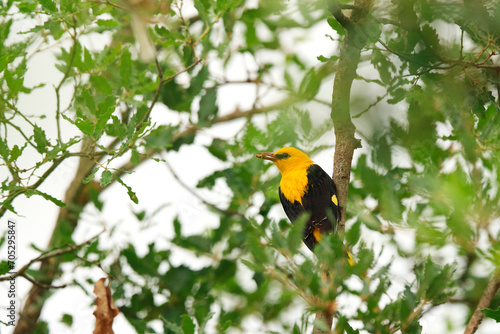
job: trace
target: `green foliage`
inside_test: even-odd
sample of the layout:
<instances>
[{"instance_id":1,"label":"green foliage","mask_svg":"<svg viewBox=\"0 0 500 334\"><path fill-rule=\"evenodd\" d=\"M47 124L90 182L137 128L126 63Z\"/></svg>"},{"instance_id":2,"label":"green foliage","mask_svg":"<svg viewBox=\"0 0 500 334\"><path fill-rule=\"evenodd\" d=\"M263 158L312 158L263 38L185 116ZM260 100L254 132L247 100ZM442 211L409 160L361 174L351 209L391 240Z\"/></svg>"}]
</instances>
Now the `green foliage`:
<instances>
[{"instance_id":1,"label":"green foliage","mask_svg":"<svg viewBox=\"0 0 500 334\"><path fill-rule=\"evenodd\" d=\"M488 308L481 310L481 312L487 317L494 319L497 323L500 322L500 308L495 309L497 310L493 310Z\"/></svg>"},{"instance_id":2,"label":"green foliage","mask_svg":"<svg viewBox=\"0 0 500 334\"><path fill-rule=\"evenodd\" d=\"M279 211L278 173L272 164L254 158L255 154L289 145L306 150L311 156L333 146L328 93L342 55L335 47L351 32L326 10L323 1L259 1L257 6L250 6L244 1L195 1L188 11L182 9L188 2L156 2L148 9L127 7L110 2L14 0L0 5L0 167L2 171L0 213L15 212L16 197L38 195L70 213L57 223L53 236L53 248L75 243L72 238L82 212L89 213L87 204L92 202L99 212L106 211L100 194L116 182L128 195L132 206L139 203L136 191L126 176L147 160L161 161L157 154L183 153L182 147L197 146L220 164L217 171L207 169L192 191L220 195L219 186L227 190L224 205L206 200L207 210L218 216L218 225L197 234L190 230L191 224L204 224L203 215L195 222L180 215L164 225L173 227L173 237L140 247L141 240L125 240L114 246L105 246L97 240L60 257L61 261L81 267L93 267L100 262L115 279L110 283L116 306L138 333L155 333L160 322L164 333L243 332L248 319L257 319L265 332L306 333L326 325L312 319L314 312L335 308L335 331L349 333L425 333L419 322L426 312L451 301L460 303L472 314L493 272L482 274L475 268L495 268L500 264L499 219L500 112L498 66L500 5L489 1L486 6L417 0L383 1L372 8L362 27L367 39L356 71L358 82L353 86L351 111L363 148L356 152L352 168L347 207L347 228L344 242L337 236L325 236L312 255L301 243L303 219L292 226L286 219L272 219ZM80 161L72 200L58 198L41 187L69 158ZM130 23L134 9L146 18L148 33L157 51L156 62L141 63ZM56 57L54 81L43 77L33 86L27 84L33 57L45 51ZM320 27L327 27L333 53L325 56L301 47ZM258 96L227 111L225 87L233 84ZM56 101L34 112L23 107L22 98L35 96L49 87ZM151 207L132 208L133 221L148 230ZM497 295L483 313L498 322L500 299ZM246 77L237 81L230 72L236 66L243 66ZM410 272L395 278L399 261L407 263ZM28 269L26 273L35 279L45 280L43 271ZM232 120L239 131L226 135L224 124ZM294 320L287 317L293 308L301 307L302 316ZM93 46L88 40L104 36L102 48ZM70 327L73 323L72 315L63 314L60 321ZM16 25L26 19L32 24L20 33ZM38 321L38 332L49 332L48 324ZM343 301L354 297L358 303L348 309ZM0 276L8 271L6 261L0 262ZM353 254L355 263L349 266L347 253ZM193 160L199 168L205 168L205 161ZM465 318L451 327L464 327ZM401 236L413 236L407 244ZM75 280L85 291L86 284ZM350 8L352 2L339 1Z\"/></svg>"}]
</instances>

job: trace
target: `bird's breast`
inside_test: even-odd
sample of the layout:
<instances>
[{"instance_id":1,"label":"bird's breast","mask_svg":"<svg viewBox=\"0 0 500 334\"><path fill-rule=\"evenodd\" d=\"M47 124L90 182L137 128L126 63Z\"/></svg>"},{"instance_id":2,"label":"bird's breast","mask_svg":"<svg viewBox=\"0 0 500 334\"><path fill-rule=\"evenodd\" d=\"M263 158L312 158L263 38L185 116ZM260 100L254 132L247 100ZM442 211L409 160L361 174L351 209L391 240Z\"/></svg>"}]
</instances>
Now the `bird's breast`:
<instances>
[{"instance_id":1,"label":"bird's breast","mask_svg":"<svg viewBox=\"0 0 500 334\"><path fill-rule=\"evenodd\" d=\"M298 171L291 171L283 175L280 183L280 187L281 191L286 199L292 203L297 202L302 203L302 198L307 191L308 183L307 173L306 170L300 170Z\"/></svg>"}]
</instances>

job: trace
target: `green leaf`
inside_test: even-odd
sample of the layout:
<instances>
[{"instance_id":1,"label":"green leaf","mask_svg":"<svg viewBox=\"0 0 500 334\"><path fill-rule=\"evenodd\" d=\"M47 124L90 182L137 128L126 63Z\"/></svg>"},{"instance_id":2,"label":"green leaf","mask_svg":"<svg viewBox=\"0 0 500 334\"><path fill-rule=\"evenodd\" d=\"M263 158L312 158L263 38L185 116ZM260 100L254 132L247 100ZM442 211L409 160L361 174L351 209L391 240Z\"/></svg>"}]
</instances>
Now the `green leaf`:
<instances>
[{"instance_id":1,"label":"green leaf","mask_svg":"<svg viewBox=\"0 0 500 334\"><path fill-rule=\"evenodd\" d=\"M115 99L112 97L108 97L102 102L98 104L97 108L97 112L98 120L95 127L95 131L96 133L100 133L104 128L111 116L114 111L115 107Z\"/></svg>"},{"instance_id":2,"label":"green leaf","mask_svg":"<svg viewBox=\"0 0 500 334\"><path fill-rule=\"evenodd\" d=\"M214 138L210 146L207 147L208 151L214 156L219 159L223 161L227 161L226 145L227 145L226 141L222 140L223 139Z\"/></svg>"},{"instance_id":3,"label":"green leaf","mask_svg":"<svg viewBox=\"0 0 500 334\"><path fill-rule=\"evenodd\" d=\"M107 79L106 80L103 76L97 75L91 75L90 77L90 81L96 90L104 95L111 95L113 92L112 88Z\"/></svg>"},{"instance_id":4,"label":"green leaf","mask_svg":"<svg viewBox=\"0 0 500 334\"><path fill-rule=\"evenodd\" d=\"M173 221L173 225L175 234L176 237L180 237L182 236L181 231L181 224L177 216Z\"/></svg>"},{"instance_id":5,"label":"green leaf","mask_svg":"<svg viewBox=\"0 0 500 334\"><path fill-rule=\"evenodd\" d=\"M50 12L54 12L57 11L57 7L55 3L51 0L39 0L39 1L43 8Z\"/></svg>"},{"instance_id":6,"label":"green leaf","mask_svg":"<svg viewBox=\"0 0 500 334\"><path fill-rule=\"evenodd\" d=\"M36 148L39 153L43 153L47 152L47 145L49 145L49 143L46 137L45 132L44 130L39 127L35 124L34 127L34 139L37 147Z\"/></svg>"},{"instance_id":7,"label":"green leaf","mask_svg":"<svg viewBox=\"0 0 500 334\"><path fill-rule=\"evenodd\" d=\"M109 184L113 179L113 174L111 171L107 170L103 171L103 172L101 176L100 185L103 188Z\"/></svg>"},{"instance_id":8,"label":"green leaf","mask_svg":"<svg viewBox=\"0 0 500 334\"><path fill-rule=\"evenodd\" d=\"M199 124L203 126L209 124L213 119L216 115L218 111L218 107L216 103L217 101L217 87L212 87L206 90L206 94L201 97L200 104L200 108L198 114L198 120Z\"/></svg>"},{"instance_id":9,"label":"green leaf","mask_svg":"<svg viewBox=\"0 0 500 334\"><path fill-rule=\"evenodd\" d=\"M192 319L189 315L184 314L183 316L182 314L182 319L183 319L181 324L182 332L184 334L194 334L195 332L195 325Z\"/></svg>"},{"instance_id":10,"label":"green leaf","mask_svg":"<svg viewBox=\"0 0 500 334\"><path fill-rule=\"evenodd\" d=\"M138 153L136 149L132 150L130 162L136 166L140 163L140 156L139 151Z\"/></svg>"},{"instance_id":11,"label":"green leaf","mask_svg":"<svg viewBox=\"0 0 500 334\"><path fill-rule=\"evenodd\" d=\"M346 229L345 235L346 243L352 246L354 246L359 240L361 236L361 220L358 219L347 231Z\"/></svg>"},{"instance_id":12,"label":"green leaf","mask_svg":"<svg viewBox=\"0 0 500 334\"><path fill-rule=\"evenodd\" d=\"M183 334L182 328L176 324L168 321L165 321L163 326L169 330L169 332L177 334Z\"/></svg>"},{"instance_id":13,"label":"green leaf","mask_svg":"<svg viewBox=\"0 0 500 334\"><path fill-rule=\"evenodd\" d=\"M498 308L495 310L488 308L481 310L482 313L487 317L494 319L497 323L500 322L500 307L496 307Z\"/></svg>"},{"instance_id":14,"label":"green leaf","mask_svg":"<svg viewBox=\"0 0 500 334\"><path fill-rule=\"evenodd\" d=\"M63 314L61 319L60 321L68 326L70 326L71 327L73 323L73 319L72 315L68 314L64 313L66 314Z\"/></svg>"},{"instance_id":15,"label":"green leaf","mask_svg":"<svg viewBox=\"0 0 500 334\"><path fill-rule=\"evenodd\" d=\"M119 23L115 20L104 20L100 19L96 21L97 25L101 27L115 27L119 25Z\"/></svg>"},{"instance_id":16,"label":"green leaf","mask_svg":"<svg viewBox=\"0 0 500 334\"><path fill-rule=\"evenodd\" d=\"M21 155L23 151L26 146L26 145L21 148L20 149L18 145L14 145L11 151L10 150L10 154L9 161L11 162L16 161L19 156L21 156Z\"/></svg>"},{"instance_id":17,"label":"green leaf","mask_svg":"<svg viewBox=\"0 0 500 334\"><path fill-rule=\"evenodd\" d=\"M161 125L151 131L151 133L145 138L146 142L146 146L155 149L164 149L172 145L172 139L173 135L177 129L177 127L168 125L166 126Z\"/></svg>"},{"instance_id":18,"label":"green leaf","mask_svg":"<svg viewBox=\"0 0 500 334\"><path fill-rule=\"evenodd\" d=\"M328 62L332 61L333 62L338 60L339 58L339 57L334 55L327 58L321 55L316 58L321 62Z\"/></svg>"},{"instance_id":19,"label":"green leaf","mask_svg":"<svg viewBox=\"0 0 500 334\"><path fill-rule=\"evenodd\" d=\"M298 219L294 221L291 227L290 231L288 235L288 247L292 254L296 253L297 251L300 247L302 243L302 239L303 233L304 228L309 216L308 214L302 214Z\"/></svg>"},{"instance_id":20,"label":"green leaf","mask_svg":"<svg viewBox=\"0 0 500 334\"><path fill-rule=\"evenodd\" d=\"M74 123L78 128L81 132L87 135L93 135L94 131L94 124L88 120L83 120L85 119L77 118Z\"/></svg>"},{"instance_id":21,"label":"green leaf","mask_svg":"<svg viewBox=\"0 0 500 334\"><path fill-rule=\"evenodd\" d=\"M209 75L208 66L203 66L199 71L196 76L193 77L190 82L190 85L188 89L188 93L193 96L195 96L199 94L203 88L204 82L208 79Z\"/></svg>"},{"instance_id":22,"label":"green leaf","mask_svg":"<svg viewBox=\"0 0 500 334\"><path fill-rule=\"evenodd\" d=\"M122 179L116 175L114 177L118 183L119 183L125 187L127 188L127 194L128 194L130 199L136 204L138 204L138 199L135 192L133 192L131 187L124 183Z\"/></svg>"},{"instance_id":23,"label":"green leaf","mask_svg":"<svg viewBox=\"0 0 500 334\"><path fill-rule=\"evenodd\" d=\"M96 168L94 168L91 172L82 182L85 184L86 184L93 180L94 177L96 173L99 169L97 166Z\"/></svg>"},{"instance_id":24,"label":"green leaf","mask_svg":"<svg viewBox=\"0 0 500 334\"><path fill-rule=\"evenodd\" d=\"M321 82L322 80L321 75L318 74L314 68L311 68L306 74L303 79L300 85L299 89L299 93L308 99L314 98L318 92L320 88Z\"/></svg>"},{"instance_id":25,"label":"green leaf","mask_svg":"<svg viewBox=\"0 0 500 334\"><path fill-rule=\"evenodd\" d=\"M346 31L344 27L332 16L331 16L327 18L327 21L331 28L335 30L339 35L345 35L346 33Z\"/></svg>"},{"instance_id":26,"label":"green leaf","mask_svg":"<svg viewBox=\"0 0 500 334\"><path fill-rule=\"evenodd\" d=\"M10 151L7 145L3 140L4 139L0 138L0 157L1 155L3 159L6 160L8 159L10 152Z\"/></svg>"},{"instance_id":27,"label":"green leaf","mask_svg":"<svg viewBox=\"0 0 500 334\"><path fill-rule=\"evenodd\" d=\"M119 70L121 81L122 86L127 87L129 87L131 82L133 65L130 49L126 48L123 51L120 59Z\"/></svg>"},{"instance_id":28,"label":"green leaf","mask_svg":"<svg viewBox=\"0 0 500 334\"><path fill-rule=\"evenodd\" d=\"M3 275L4 275L10 271L10 267L8 262L4 260L3 259L0 263L0 276Z\"/></svg>"},{"instance_id":29,"label":"green leaf","mask_svg":"<svg viewBox=\"0 0 500 334\"><path fill-rule=\"evenodd\" d=\"M66 205L65 203L58 199L48 194L37 189L31 189L29 190L28 190L24 193L26 197L30 197L33 195L37 195L41 196L47 200L48 200L60 207L65 207Z\"/></svg>"}]
</instances>

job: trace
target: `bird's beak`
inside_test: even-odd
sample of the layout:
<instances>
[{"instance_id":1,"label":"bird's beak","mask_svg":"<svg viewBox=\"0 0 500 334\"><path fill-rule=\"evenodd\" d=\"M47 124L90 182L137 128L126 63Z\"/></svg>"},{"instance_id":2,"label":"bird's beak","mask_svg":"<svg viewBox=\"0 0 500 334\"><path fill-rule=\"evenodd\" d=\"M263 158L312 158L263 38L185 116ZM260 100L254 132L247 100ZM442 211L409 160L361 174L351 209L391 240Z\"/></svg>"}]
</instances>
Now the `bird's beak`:
<instances>
[{"instance_id":1,"label":"bird's beak","mask_svg":"<svg viewBox=\"0 0 500 334\"><path fill-rule=\"evenodd\" d=\"M269 152L264 152L256 154L255 158L268 160L273 162L277 161L277 159L274 154L275 153Z\"/></svg>"}]
</instances>

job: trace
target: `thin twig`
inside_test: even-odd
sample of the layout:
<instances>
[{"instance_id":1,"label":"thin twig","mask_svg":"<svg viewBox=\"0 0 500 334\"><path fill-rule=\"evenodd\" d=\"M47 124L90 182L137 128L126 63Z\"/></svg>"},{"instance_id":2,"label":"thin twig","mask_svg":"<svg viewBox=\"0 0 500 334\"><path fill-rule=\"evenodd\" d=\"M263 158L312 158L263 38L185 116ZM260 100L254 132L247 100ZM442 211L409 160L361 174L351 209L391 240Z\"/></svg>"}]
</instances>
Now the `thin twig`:
<instances>
[{"instance_id":1,"label":"thin twig","mask_svg":"<svg viewBox=\"0 0 500 334\"><path fill-rule=\"evenodd\" d=\"M76 54L78 40L77 36L76 23L76 18L77 17L73 16L73 20L74 26L73 24L74 33L70 35L73 41L73 43L69 60L67 67L63 76L57 87L55 87L56 99L56 118L57 132L59 143L62 144L61 130L60 123L60 112L61 108L60 103L60 90L62 86L68 77L73 66L73 64Z\"/></svg>"},{"instance_id":2,"label":"thin twig","mask_svg":"<svg viewBox=\"0 0 500 334\"><path fill-rule=\"evenodd\" d=\"M362 111L357 114L352 116L352 118L358 118L360 117L367 112L372 108L375 106L389 95L389 94L388 90L383 96L378 96L376 100L377 101L375 101Z\"/></svg>"},{"instance_id":3,"label":"thin twig","mask_svg":"<svg viewBox=\"0 0 500 334\"><path fill-rule=\"evenodd\" d=\"M422 300L419 305L417 309L416 309L410 314L406 320L401 326L401 328L394 328L394 332L401 330L402 333L405 333L406 330L411 324L422 312L425 305L427 305L427 301L426 300Z\"/></svg>"},{"instance_id":4,"label":"thin twig","mask_svg":"<svg viewBox=\"0 0 500 334\"><path fill-rule=\"evenodd\" d=\"M0 208L0 218L4 215L10 205L15 198L25 192L30 190L37 189L55 169L67 158L66 153L59 158L53 161L53 163L37 181L33 185L17 190L11 190L7 199L5 200Z\"/></svg>"},{"instance_id":5,"label":"thin twig","mask_svg":"<svg viewBox=\"0 0 500 334\"><path fill-rule=\"evenodd\" d=\"M92 242L100 236L105 230L103 230L96 235L89 239L81 243L72 245L68 244L64 246L55 248L48 251L42 253L37 257L31 260L17 271L17 272L13 274L0 277L0 281L4 281L9 280L18 276L24 277L29 280L25 275L26 270L30 268L33 263L42 261L51 258L66 254L75 251L75 250L84 246Z\"/></svg>"},{"instance_id":6,"label":"thin twig","mask_svg":"<svg viewBox=\"0 0 500 334\"><path fill-rule=\"evenodd\" d=\"M18 275L19 277L23 277L34 285L43 289L60 289L64 288L68 286L68 284L57 285L45 284L38 281L34 279L28 275L24 272L24 273Z\"/></svg>"},{"instance_id":7,"label":"thin twig","mask_svg":"<svg viewBox=\"0 0 500 334\"><path fill-rule=\"evenodd\" d=\"M223 209L207 201L190 187L184 182L174 170L173 168L168 161L167 161L164 156L164 162L167 167L173 176L182 187L199 200L207 206L212 209L222 214L230 216L244 216L241 213L236 211Z\"/></svg>"},{"instance_id":8,"label":"thin twig","mask_svg":"<svg viewBox=\"0 0 500 334\"><path fill-rule=\"evenodd\" d=\"M187 71L188 71L198 64L204 60L205 59L198 59L193 62L193 63L182 70L181 70L176 73L165 78L163 78L161 79L161 83L164 83L169 81L181 74Z\"/></svg>"}]
</instances>

